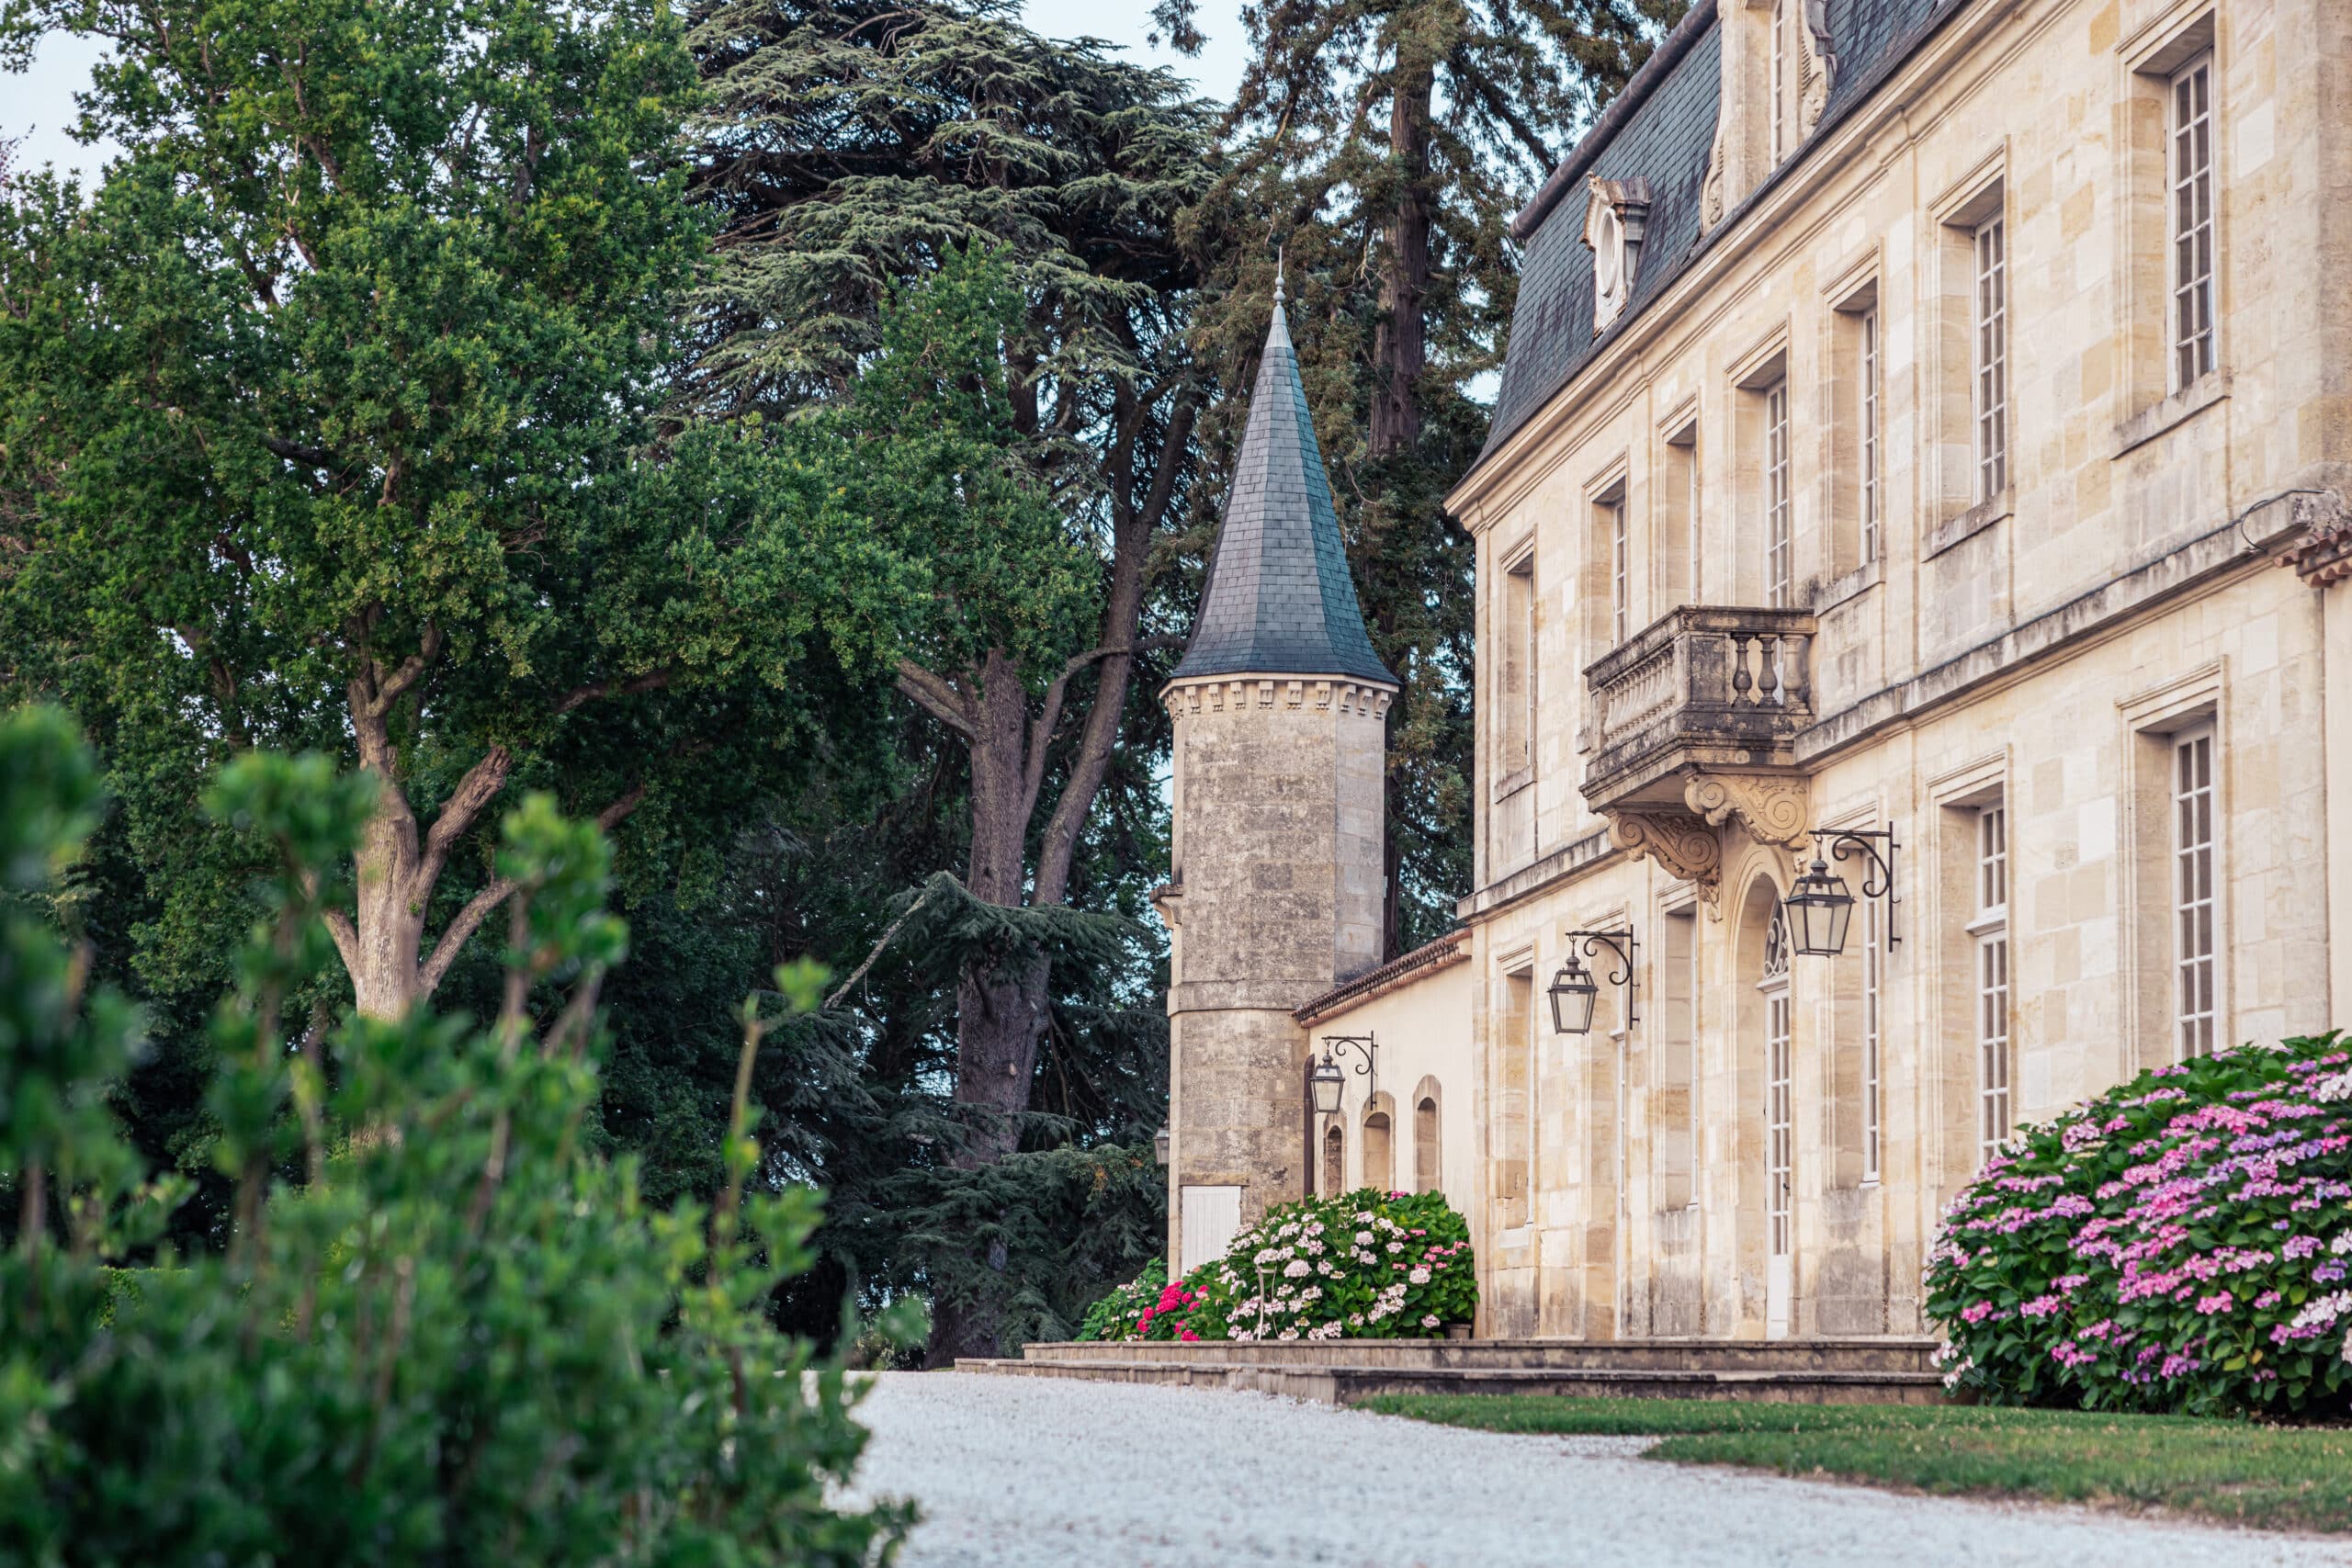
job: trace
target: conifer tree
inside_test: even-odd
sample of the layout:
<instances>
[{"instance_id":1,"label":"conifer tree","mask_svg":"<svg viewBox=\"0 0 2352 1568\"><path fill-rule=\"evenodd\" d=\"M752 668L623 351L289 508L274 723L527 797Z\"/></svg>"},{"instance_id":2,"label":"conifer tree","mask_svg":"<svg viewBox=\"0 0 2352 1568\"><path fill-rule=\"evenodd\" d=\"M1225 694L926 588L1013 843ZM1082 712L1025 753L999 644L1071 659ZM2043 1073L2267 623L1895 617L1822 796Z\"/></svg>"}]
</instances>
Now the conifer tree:
<instances>
[{"instance_id":1,"label":"conifer tree","mask_svg":"<svg viewBox=\"0 0 2352 1568\"><path fill-rule=\"evenodd\" d=\"M1214 114L1167 74L1121 62L1094 45L1042 39L996 0L722 0L698 14L691 38L710 95L694 178L721 222L716 268L695 298L684 400L695 412L781 416L843 397L877 340L878 308L894 283L936 272L975 249L997 255L1023 305L1000 333L1007 452L1050 493L1062 528L1029 540L939 533L927 554L939 590L897 666L897 691L958 745L968 762L963 890L1004 912L1056 910L1071 899L1091 816L1107 790L1149 795L1157 663L1182 640L1151 630L1164 537L1186 512L1194 426L1209 392L1183 333L1195 270L1175 226L1211 182ZM1037 1100L1038 1051L1056 992L1044 922L974 911L952 925L971 937L956 987L956 1098L969 1118L955 1161L978 1170L1014 1152ZM962 1320L949 1303L936 1344L943 1353L993 1350L984 1311Z\"/></svg>"}]
</instances>

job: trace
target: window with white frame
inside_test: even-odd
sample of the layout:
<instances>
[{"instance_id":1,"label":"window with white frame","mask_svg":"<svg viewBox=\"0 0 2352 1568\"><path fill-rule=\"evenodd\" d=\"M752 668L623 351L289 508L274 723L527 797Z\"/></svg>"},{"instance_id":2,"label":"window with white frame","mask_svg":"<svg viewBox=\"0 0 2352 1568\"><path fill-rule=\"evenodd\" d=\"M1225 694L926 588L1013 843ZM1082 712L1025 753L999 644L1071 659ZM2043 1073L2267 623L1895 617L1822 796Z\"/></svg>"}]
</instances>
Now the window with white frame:
<instances>
[{"instance_id":1,"label":"window with white frame","mask_svg":"<svg viewBox=\"0 0 2352 1568\"><path fill-rule=\"evenodd\" d=\"M1792 1007L1789 986L1790 941L1782 909L1776 904L1767 931L1762 975L1758 987L1765 1004L1766 1048L1767 1213L1770 1253L1776 1258L1793 1255L1793 1217L1792 1196L1793 1130Z\"/></svg>"},{"instance_id":2,"label":"window with white frame","mask_svg":"<svg viewBox=\"0 0 2352 1568\"><path fill-rule=\"evenodd\" d=\"M1775 167L1787 156L1791 140L1789 133L1788 37L1787 0L1774 0L1770 18L1771 37L1770 83L1770 161Z\"/></svg>"},{"instance_id":3,"label":"window with white frame","mask_svg":"<svg viewBox=\"0 0 2352 1568\"><path fill-rule=\"evenodd\" d=\"M1862 951L1862 1042L1861 1087L1863 1181L1879 1180L1882 1166L1882 994L1883 954L1880 907L1876 900L1864 899L1864 940Z\"/></svg>"},{"instance_id":4,"label":"window with white frame","mask_svg":"<svg viewBox=\"0 0 2352 1568\"><path fill-rule=\"evenodd\" d=\"M1859 506L1861 563L1866 565L1880 558L1883 513L1883 453L1880 348L1880 313L1874 305L1861 313L1860 321L1860 457Z\"/></svg>"},{"instance_id":5,"label":"window with white frame","mask_svg":"<svg viewBox=\"0 0 2352 1568\"><path fill-rule=\"evenodd\" d=\"M2213 728L2205 724L2176 734L2170 741L2173 834L2174 1005L2177 1041L2182 1059L2211 1054L2216 1032L2216 850Z\"/></svg>"},{"instance_id":6,"label":"window with white frame","mask_svg":"<svg viewBox=\"0 0 2352 1568\"><path fill-rule=\"evenodd\" d=\"M1790 604L1792 594L1792 490L1790 468L1789 386L1785 377L1772 383L1764 393L1765 434L1766 573L1768 604L1778 608Z\"/></svg>"},{"instance_id":7,"label":"window with white frame","mask_svg":"<svg viewBox=\"0 0 2352 1568\"><path fill-rule=\"evenodd\" d=\"M1630 636L1632 609L1630 592L1630 547L1628 533L1628 506L1623 493L1604 504L1611 555L1611 646L1622 645Z\"/></svg>"},{"instance_id":8,"label":"window with white frame","mask_svg":"<svg viewBox=\"0 0 2352 1568\"><path fill-rule=\"evenodd\" d=\"M2200 53L2173 73L2168 84L2167 121L2171 311L2172 389L2178 390L2214 368L2216 363L2214 291L2215 264L2215 171L2212 152L2212 54Z\"/></svg>"},{"instance_id":9,"label":"window with white frame","mask_svg":"<svg viewBox=\"0 0 2352 1568\"><path fill-rule=\"evenodd\" d=\"M2006 244L2005 213L1998 211L1973 229L1973 380L1978 478L1977 499L1980 502L1998 496L2007 486L2008 407L2007 403Z\"/></svg>"},{"instance_id":10,"label":"window with white frame","mask_svg":"<svg viewBox=\"0 0 2352 1568\"><path fill-rule=\"evenodd\" d=\"M1973 975L1979 1112L1978 1139L1980 1160L1991 1158L2011 1130L2010 951L2007 928L2008 864L2005 806L1995 804L1980 807L1975 814L1974 879L1977 909L1967 929L1973 942Z\"/></svg>"}]
</instances>

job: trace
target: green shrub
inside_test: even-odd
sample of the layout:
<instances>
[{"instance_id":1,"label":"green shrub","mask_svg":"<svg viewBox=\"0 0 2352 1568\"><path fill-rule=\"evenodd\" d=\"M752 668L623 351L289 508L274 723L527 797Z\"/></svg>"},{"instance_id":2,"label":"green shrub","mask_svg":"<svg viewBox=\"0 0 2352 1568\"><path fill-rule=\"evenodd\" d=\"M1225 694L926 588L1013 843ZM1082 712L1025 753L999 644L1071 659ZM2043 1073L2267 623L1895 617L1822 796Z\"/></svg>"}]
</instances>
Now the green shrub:
<instances>
[{"instance_id":1,"label":"green shrub","mask_svg":"<svg viewBox=\"0 0 2352 1568\"><path fill-rule=\"evenodd\" d=\"M2352 1056L2335 1034L2242 1049L2148 1072L2042 1126L2022 1128L1951 1204L1926 1269L1928 1311L1948 1334L1946 1382L1995 1403L2075 1404L2098 1409L2341 1416L2352 1408Z\"/></svg>"},{"instance_id":2,"label":"green shrub","mask_svg":"<svg viewBox=\"0 0 2352 1568\"><path fill-rule=\"evenodd\" d=\"M0 1281L0 1560L13 1563L506 1562L535 1564L857 1564L872 1562L905 1528L901 1508L841 1509L827 1491L849 1479L864 1440L841 1370L769 1327L763 1308L777 1280L805 1267L819 1201L809 1190L748 1182L761 1161L742 1089L769 1018L745 1008L743 1055L718 1201L651 1212L639 1201L633 1167L585 1153L584 1123L598 1099L594 996L624 936L602 908L610 856L601 834L533 796L507 818L497 871L515 880L507 1008L488 1030L425 1015L289 1031L277 1004L330 957L314 900L367 818L372 789L315 760L248 755L224 768L210 807L275 848L267 906L214 1023L219 1161L237 1188L229 1250L121 1272L116 1265L152 1254L182 1184L147 1181L102 1092L132 1056L137 1020L119 997L83 988L85 968L21 899L0 903L0 1161L26 1215ZM36 897L87 831L97 803L94 768L62 717L32 710L0 718L0 874L11 893ZM807 1005L822 976L800 967L778 976L789 1007Z\"/></svg>"},{"instance_id":3,"label":"green shrub","mask_svg":"<svg viewBox=\"0 0 2352 1568\"><path fill-rule=\"evenodd\" d=\"M1154 1314L1168 1283L1165 1258L1152 1258L1136 1280L1114 1288L1088 1309L1076 1338L1080 1341L1136 1340L1146 1337L1139 1329L1147 1314Z\"/></svg>"}]
</instances>

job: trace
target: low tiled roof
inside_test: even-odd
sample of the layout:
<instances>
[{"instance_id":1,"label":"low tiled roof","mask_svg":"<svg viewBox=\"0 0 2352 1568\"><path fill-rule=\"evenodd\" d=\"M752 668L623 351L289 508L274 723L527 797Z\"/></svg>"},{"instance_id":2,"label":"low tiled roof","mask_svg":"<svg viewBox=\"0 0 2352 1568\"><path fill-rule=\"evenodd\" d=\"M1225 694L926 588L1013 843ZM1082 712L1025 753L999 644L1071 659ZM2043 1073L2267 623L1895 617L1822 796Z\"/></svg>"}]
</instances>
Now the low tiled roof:
<instances>
[{"instance_id":1,"label":"low tiled roof","mask_svg":"<svg viewBox=\"0 0 2352 1568\"><path fill-rule=\"evenodd\" d=\"M1423 977L1424 974L1469 958L1470 930L1463 927L1308 1000L1293 1011L1297 1021L1308 1024L1344 1010L1357 1003Z\"/></svg>"},{"instance_id":2,"label":"low tiled roof","mask_svg":"<svg viewBox=\"0 0 2352 1568\"><path fill-rule=\"evenodd\" d=\"M1343 677L1396 684L1371 647L1338 528L1334 508L1278 291L1240 450L1193 636L1173 678L1250 672Z\"/></svg>"},{"instance_id":3,"label":"low tiled roof","mask_svg":"<svg viewBox=\"0 0 2352 1568\"><path fill-rule=\"evenodd\" d=\"M1701 197L1720 109L1722 34L1713 0L1697 0L1692 12L1620 95L1620 99L1554 174L1521 220L1536 224L1527 243L1498 395L1482 462L1570 382L1604 344L1622 333L1712 241L1736 227L1736 210L1703 238L1700 232ZM1837 66L1828 100L1811 142L1863 100L1942 23L1966 6L1970 0L1827 0L1826 23ZM1607 333L1593 336L1594 257L1582 243L1585 211L1581 181L1589 174L1607 179L1646 178L1654 191L1646 231L1627 305ZM1743 208L1804 161L1808 149L1801 149L1742 203Z\"/></svg>"}]
</instances>

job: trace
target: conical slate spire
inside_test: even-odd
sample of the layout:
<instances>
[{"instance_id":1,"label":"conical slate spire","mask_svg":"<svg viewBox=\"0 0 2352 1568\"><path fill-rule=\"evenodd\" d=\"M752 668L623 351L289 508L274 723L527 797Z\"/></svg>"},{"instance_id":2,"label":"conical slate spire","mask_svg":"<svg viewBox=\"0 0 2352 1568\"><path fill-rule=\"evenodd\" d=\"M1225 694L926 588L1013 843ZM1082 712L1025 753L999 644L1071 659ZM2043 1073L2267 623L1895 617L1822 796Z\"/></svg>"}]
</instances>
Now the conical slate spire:
<instances>
[{"instance_id":1,"label":"conical slate spire","mask_svg":"<svg viewBox=\"0 0 2352 1568\"><path fill-rule=\"evenodd\" d=\"M1278 282L1272 321L1254 389L1247 425L1196 625L1174 678L1247 673L1342 677L1396 685L1371 646L1340 540L1333 503L1289 336Z\"/></svg>"}]
</instances>

